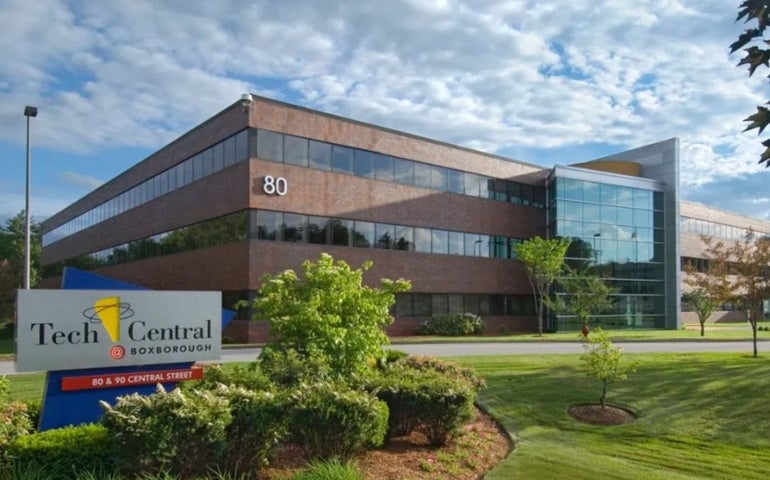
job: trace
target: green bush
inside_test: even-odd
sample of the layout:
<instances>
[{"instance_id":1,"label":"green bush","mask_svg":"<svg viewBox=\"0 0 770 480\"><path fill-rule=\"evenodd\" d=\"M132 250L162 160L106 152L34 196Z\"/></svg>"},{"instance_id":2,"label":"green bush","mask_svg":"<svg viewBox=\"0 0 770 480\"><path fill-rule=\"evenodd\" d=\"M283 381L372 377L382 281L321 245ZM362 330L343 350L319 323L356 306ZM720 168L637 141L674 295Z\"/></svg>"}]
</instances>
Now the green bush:
<instances>
[{"instance_id":1,"label":"green bush","mask_svg":"<svg viewBox=\"0 0 770 480\"><path fill-rule=\"evenodd\" d=\"M422 323L418 328L418 335L455 336L459 336L478 335L483 333L485 328L483 320L479 316L469 313L452 313L448 314L436 315L430 319Z\"/></svg>"},{"instance_id":2,"label":"green bush","mask_svg":"<svg viewBox=\"0 0 770 480\"><path fill-rule=\"evenodd\" d=\"M293 475L290 480L363 480L364 476L354 463L349 461L343 462L336 458L324 461L314 461L309 464L308 467Z\"/></svg>"},{"instance_id":3,"label":"green bush","mask_svg":"<svg viewBox=\"0 0 770 480\"><path fill-rule=\"evenodd\" d=\"M203 378L198 381L190 381L180 383L180 387L183 391L200 390L215 390L218 385L239 386L251 390L270 390L274 387L271 382L259 367L258 362L252 362L246 365L237 365L226 368L221 365L213 364L204 366Z\"/></svg>"},{"instance_id":4,"label":"green bush","mask_svg":"<svg viewBox=\"0 0 770 480\"><path fill-rule=\"evenodd\" d=\"M483 381L474 375L471 371L431 357L409 357L396 364L394 368L371 380L367 388L388 404L390 414L388 421L388 438L403 436L415 431L424 433L432 445L442 445L446 444L461 426L473 417L473 405L477 391L483 386Z\"/></svg>"},{"instance_id":5,"label":"green bush","mask_svg":"<svg viewBox=\"0 0 770 480\"><path fill-rule=\"evenodd\" d=\"M328 459L334 457L347 458L369 446L375 447L382 444L387 429L388 413L387 405L368 393L351 390L346 386L327 383L317 383L309 385L301 385L291 393L291 435L294 441L303 447L310 458Z\"/></svg>"},{"instance_id":6,"label":"green bush","mask_svg":"<svg viewBox=\"0 0 770 480\"><path fill-rule=\"evenodd\" d=\"M27 405L21 402L10 402L10 382L4 375L0 379L0 464L7 466L9 461L8 454L6 447L16 439L28 434L33 429L33 425L28 414Z\"/></svg>"},{"instance_id":7,"label":"green bush","mask_svg":"<svg viewBox=\"0 0 770 480\"><path fill-rule=\"evenodd\" d=\"M74 478L79 472L90 471L112 472L116 469L111 448L109 431L98 423L78 426L71 426L28 435L18 438L8 445L8 454L15 459L20 469L30 468L34 470L40 469L46 473L42 478L53 479L57 478L68 479Z\"/></svg>"},{"instance_id":8,"label":"green bush","mask_svg":"<svg viewBox=\"0 0 770 480\"><path fill-rule=\"evenodd\" d=\"M253 391L238 387L219 386L218 393L228 399L232 420L227 429L227 446L222 462L223 471L233 472L257 470L266 466L271 455L288 433L288 418L285 398L269 391Z\"/></svg>"},{"instance_id":9,"label":"green bush","mask_svg":"<svg viewBox=\"0 0 770 480\"><path fill-rule=\"evenodd\" d=\"M117 460L121 470L127 473L155 473L165 470L178 475L202 474L219 462L226 446L226 428L231 422L231 413L226 399L211 391L191 391L183 394L179 388L167 393L160 384L157 393L147 396L135 394L120 397L114 407L102 402L105 412L102 422L107 428L115 442Z\"/></svg>"},{"instance_id":10,"label":"green bush","mask_svg":"<svg viewBox=\"0 0 770 480\"><path fill-rule=\"evenodd\" d=\"M309 383L328 380L332 369L322 356L309 353L299 353L294 349L270 344L263 349L259 359L259 366L269 380L280 386L293 386L304 382Z\"/></svg>"}]
</instances>

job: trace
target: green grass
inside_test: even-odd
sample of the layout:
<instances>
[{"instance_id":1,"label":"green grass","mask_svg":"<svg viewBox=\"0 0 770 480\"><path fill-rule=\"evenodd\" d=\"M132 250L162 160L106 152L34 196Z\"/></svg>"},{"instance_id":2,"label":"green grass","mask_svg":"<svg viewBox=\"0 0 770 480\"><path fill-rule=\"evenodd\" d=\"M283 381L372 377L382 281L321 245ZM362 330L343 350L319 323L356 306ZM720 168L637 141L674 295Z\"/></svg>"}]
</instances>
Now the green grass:
<instances>
[{"instance_id":1,"label":"green grass","mask_svg":"<svg viewBox=\"0 0 770 480\"><path fill-rule=\"evenodd\" d=\"M583 375L577 355L559 355L536 358L525 356L458 358L458 362L472 366L488 380L488 388L480 394L480 400L517 439L515 451L485 478L493 479L718 479L722 478L763 479L770 477L770 463L766 452L770 446L767 394L770 389L770 358L754 359L735 354L650 355L629 356L641 362L638 371L626 382L610 386L608 401L634 410L640 416L633 424L610 427L584 425L572 419L566 412L569 404L596 401L600 394L600 382Z\"/></svg>"},{"instance_id":2,"label":"green grass","mask_svg":"<svg viewBox=\"0 0 770 480\"><path fill-rule=\"evenodd\" d=\"M512 454L484 478L492 480L525 479L707 479L770 479L770 464L767 453L770 449L770 406L767 401L770 390L770 358L754 358L734 353L714 354L651 354L626 356L639 362L638 370L625 382L609 386L608 402L632 409L639 417L634 423L622 426L605 427L584 425L572 419L566 412L569 404L596 401L600 394L600 382L584 375L578 355L463 357L452 360L473 367L488 380L488 388L480 394L479 400L516 439L516 447ZM43 374L10 376L13 397L17 399L41 399Z\"/></svg>"},{"instance_id":3,"label":"green grass","mask_svg":"<svg viewBox=\"0 0 770 480\"><path fill-rule=\"evenodd\" d=\"M751 329L748 323L730 323L726 324L710 324L706 326L705 337L700 337L699 325L688 325L686 329L672 330L660 330L656 329L642 330L609 330L611 339L616 342L621 341L733 341L740 340L751 341L752 337ZM533 333L490 336L438 337L421 336L403 337L396 337L391 339L392 344L425 343L433 343L490 342L546 342L550 341L567 342L579 342L583 340L578 332L560 332L558 333L545 333L541 336ZM758 340L770 340L770 331L758 331ZM770 322L760 322L759 326L770 327Z\"/></svg>"}]
</instances>

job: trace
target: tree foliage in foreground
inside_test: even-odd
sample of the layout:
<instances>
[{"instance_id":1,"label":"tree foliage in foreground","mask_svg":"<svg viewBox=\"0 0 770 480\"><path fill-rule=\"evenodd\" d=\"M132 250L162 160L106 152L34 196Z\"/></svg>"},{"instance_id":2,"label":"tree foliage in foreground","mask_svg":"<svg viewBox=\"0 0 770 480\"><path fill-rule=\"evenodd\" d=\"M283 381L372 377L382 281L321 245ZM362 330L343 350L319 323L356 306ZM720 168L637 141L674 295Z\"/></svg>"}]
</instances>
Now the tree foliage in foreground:
<instances>
[{"instance_id":1,"label":"tree foliage in foreground","mask_svg":"<svg viewBox=\"0 0 770 480\"><path fill-rule=\"evenodd\" d=\"M383 328L393 321L389 309L395 303L395 293L406 291L412 286L404 279L395 280L381 279L379 288L372 288L363 284L364 271L372 267L372 262L368 261L355 270L342 260L335 261L330 254L322 253L318 261L303 261L301 277L292 270L287 270L277 275L265 275L253 305L256 311L255 318L268 321L275 339L263 349L262 355L268 358L280 358L287 354L296 355L310 362L322 362L334 374L345 376L363 371L375 361L384 357L382 346L389 342Z\"/></svg>"},{"instance_id":2,"label":"tree foliage in foreground","mask_svg":"<svg viewBox=\"0 0 770 480\"><path fill-rule=\"evenodd\" d=\"M525 266L532 289L536 307L539 335L543 334L543 320L546 303L546 298L549 294L550 287L561 273L564 265L564 258L570 243L570 239L562 238L544 239L538 236L527 240L515 246L516 256Z\"/></svg>"},{"instance_id":3,"label":"tree foliage in foreground","mask_svg":"<svg viewBox=\"0 0 770 480\"><path fill-rule=\"evenodd\" d=\"M762 65L766 67L770 66L770 48L766 48L770 44L764 38L765 31L770 25L770 0L745 0L740 4L736 21L743 20L747 23L756 20L758 26L751 28L747 28L730 47L730 52L733 53L747 45L753 44L744 50L745 54L737 66L748 65L749 76L753 75L758 67ZM770 124L770 109L764 106L757 106L757 112L743 120L750 123L744 131L758 129L758 135ZM770 166L770 140L765 140L761 144L766 147L760 158L759 163L765 163L765 167Z\"/></svg>"},{"instance_id":4,"label":"tree foliage in foreground","mask_svg":"<svg viewBox=\"0 0 770 480\"><path fill-rule=\"evenodd\" d=\"M606 405L607 388L609 384L627 380L627 375L636 371L637 363L622 362L622 352L621 348L613 345L607 332L598 327L588 338L584 346L585 352L580 358L585 364L586 374L595 378L602 382L602 393L599 400L603 409Z\"/></svg>"}]
</instances>

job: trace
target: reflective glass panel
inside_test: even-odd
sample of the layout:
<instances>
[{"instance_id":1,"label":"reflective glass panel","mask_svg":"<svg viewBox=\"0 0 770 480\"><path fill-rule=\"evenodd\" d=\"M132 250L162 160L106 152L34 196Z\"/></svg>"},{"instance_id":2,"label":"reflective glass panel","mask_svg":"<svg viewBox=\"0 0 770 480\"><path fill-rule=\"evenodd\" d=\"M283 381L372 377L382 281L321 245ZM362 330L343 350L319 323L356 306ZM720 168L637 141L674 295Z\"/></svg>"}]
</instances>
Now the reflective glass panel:
<instances>
[{"instance_id":1,"label":"reflective glass panel","mask_svg":"<svg viewBox=\"0 0 770 480\"><path fill-rule=\"evenodd\" d=\"M284 135L284 157L285 163L300 166L307 167L309 164L308 150L309 146L308 140L290 135Z\"/></svg>"},{"instance_id":2,"label":"reflective glass panel","mask_svg":"<svg viewBox=\"0 0 770 480\"><path fill-rule=\"evenodd\" d=\"M324 143L310 140L308 149L309 161L309 167L322 170L331 170L331 145Z\"/></svg>"},{"instance_id":3,"label":"reflective glass panel","mask_svg":"<svg viewBox=\"0 0 770 480\"><path fill-rule=\"evenodd\" d=\"M332 169L334 172L347 173L353 174L353 162L354 152L352 148L336 145L332 145Z\"/></svg>"},{"instance_id":4,"label":"reflective glass panel","mask_svg":"<svg viewBox=\"0 0 770 480\"><path fill-rule=\"evenodd\" d=\"M361 150L355 150L354 155L353 173L357 176L369 178L374 178L375 174L374 165L374 160L372 152Z\"/></svg>"},{"instance_id":5,"label":"reflective glass panel","mask_svg":"<svg viewBox=\"0 0 770 480\"><path fill-rule=\"evenodd\" d=\"M257 136L257 157L264 160L279 162L283 162L283 135L279 133L262 130L260 129Z\"/></svg>"}]
</instances>

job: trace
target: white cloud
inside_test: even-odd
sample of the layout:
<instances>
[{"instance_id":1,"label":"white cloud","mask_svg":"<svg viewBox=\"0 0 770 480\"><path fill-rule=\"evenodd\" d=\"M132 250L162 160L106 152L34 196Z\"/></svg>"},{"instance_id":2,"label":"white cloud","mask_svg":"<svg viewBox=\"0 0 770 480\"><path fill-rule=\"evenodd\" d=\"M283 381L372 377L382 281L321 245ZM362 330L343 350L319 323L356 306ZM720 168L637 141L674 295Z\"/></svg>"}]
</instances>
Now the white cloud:
<instances>
[{"instance_id":1,"label":"white cloud","mask_svg":"<svg viewBox=\"0 0 770 480\"><path fill-rule=\"evenodd\" d=\"M759 141L753 134L742 134L742 121L767 95L766 77L748 78L746 70L734 67L739 55L728 56L728 47L745 25L733 23L737 5L721 0L654 0L626 1L459 0L371 2L348 1L177 1L124 0L92 2L1 0L5 28L0 31L0 140L17 143L23 135L19 108L26 103L40 106L41 114L35 121L38 145L77 153L124 146L156 148L224 107L245 91L265 92L276 98L290 98L306 106L489 151L529 148L562 148L589 143L636 146L676 136L682 138L682 177L685 186L694 187L758 172Z\"/></svg>"},{"instance_id":2,"label":"white cloud","mask_svg":"<svg viewBox=\"0 0 770 480\"><path fill-rule=\"evenodd\" d=\"M95 189L102 185L105 182L103 180L90 176L81 174L74 172L64 172L60 175L63 180L76 186L84 188L90 191Z\"/></svg>"}]
</instances>

